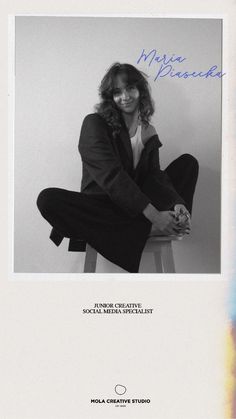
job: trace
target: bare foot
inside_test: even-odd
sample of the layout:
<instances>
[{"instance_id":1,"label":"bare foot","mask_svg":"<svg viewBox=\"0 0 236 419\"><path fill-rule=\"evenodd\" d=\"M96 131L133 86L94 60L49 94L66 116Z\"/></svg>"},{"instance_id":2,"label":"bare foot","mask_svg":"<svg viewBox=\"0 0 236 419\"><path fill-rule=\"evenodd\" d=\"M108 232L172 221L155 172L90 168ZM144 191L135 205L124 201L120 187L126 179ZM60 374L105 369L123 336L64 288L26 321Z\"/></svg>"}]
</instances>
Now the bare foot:
<instances>
[{"instance_id":1,"label":"bare foot","mask_svg":"<svg viewBox=\"0 0 236 419\"><path fill-rule=\"evenodd\" d=\"M168 234L164 233L159 230L158 229L156 226L152 226L149 236L149 237L156 236L169 236L167 235L173 236L173 235L182 237L183 235L184 237L185 232L181 231L178 233L179 232Z\"/></svg>"},{"instance_id":2,"label":"bare foot","mask_svg":"<svg viewBox=\"0 0 236 419\"><path fill-rule=\"evenodd\" d=\"M149 237L154 236L168 236L168 235L172 236L174 235L178 236L182 236L185 234L181 233L175 233L167 234L162 232L155 227L154 228L152 227L150 232Z\"/></svg>"}]
</instances>

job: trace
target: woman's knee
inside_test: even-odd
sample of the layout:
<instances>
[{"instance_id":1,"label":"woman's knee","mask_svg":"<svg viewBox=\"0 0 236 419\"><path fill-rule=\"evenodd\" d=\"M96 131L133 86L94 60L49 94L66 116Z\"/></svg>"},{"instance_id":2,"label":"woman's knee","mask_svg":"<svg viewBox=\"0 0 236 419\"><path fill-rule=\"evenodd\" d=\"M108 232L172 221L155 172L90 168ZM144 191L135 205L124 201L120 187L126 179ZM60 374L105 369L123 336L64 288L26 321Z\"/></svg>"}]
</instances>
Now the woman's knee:
<instances>
[{"instance_id":1,"label":"woman's knee","mask_svg":"<svg viewBox=\"0 0 236 419\"><path fill-rule=\"evenodd\" d=\"M199 169L199 165L198 161L193 155L186 153L179 157L182 161L184 165L193 168L191 169L198 173Z\"/></svg>"},{"instance_id":2,"label":"woman's knee","mask_svg":"<svg viewBox=\"0 0 236 419\"><path fill-rule=\"evenodd\" d=\"M46 188L39 193L36 203L39 210L42 214L44 214L51 210L55 205L55 204L58 200L58 189L56 188Z\"/></svg>"}]
</instances>

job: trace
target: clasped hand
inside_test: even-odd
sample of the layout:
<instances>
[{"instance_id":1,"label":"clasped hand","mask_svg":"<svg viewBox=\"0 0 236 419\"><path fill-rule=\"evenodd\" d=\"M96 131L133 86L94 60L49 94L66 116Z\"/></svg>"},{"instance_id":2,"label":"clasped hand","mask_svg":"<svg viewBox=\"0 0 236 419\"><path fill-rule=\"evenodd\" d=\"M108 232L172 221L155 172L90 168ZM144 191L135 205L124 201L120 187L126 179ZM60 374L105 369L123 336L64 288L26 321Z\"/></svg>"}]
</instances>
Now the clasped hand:
<instances>
[{"instance_id":1,"label":"clasped hand","mask_svg":"<svg viewBox=\"0 0 236 419\"><path fill-rule=\"evenodd\" d=\"M174 211L160 211L156 216L154 221L152 225L152 232L159 232L163 235L178 235L189 234L191 227L190 219L190 215L188 211L183 204L178 204L174 206Z\"/></svg>"},{"instance_id":2,"label":"clasped hand","mask_svg":"<svg viewBox=\"0 0 236 419\"><path fill-rule=\"evenodd\" d=\"M178 225L182 232L181 234L189 234L191 227L191 223L190 214L189 212L183 204L176 204L174 208L175 216Z\"/></svg>"}]
</instances>

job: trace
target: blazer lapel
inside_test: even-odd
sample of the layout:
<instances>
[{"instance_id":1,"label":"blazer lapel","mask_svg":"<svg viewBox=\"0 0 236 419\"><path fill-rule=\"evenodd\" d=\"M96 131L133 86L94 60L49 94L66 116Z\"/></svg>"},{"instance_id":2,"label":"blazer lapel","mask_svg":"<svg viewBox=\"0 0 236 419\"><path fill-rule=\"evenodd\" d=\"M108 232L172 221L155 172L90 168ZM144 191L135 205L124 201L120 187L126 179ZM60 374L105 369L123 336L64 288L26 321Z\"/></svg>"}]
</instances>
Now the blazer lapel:
<instances>
[{"instance_id":1,"label":"blazer lapel","mask_svg":"<svg viewBox=\"0 0 236 419\"><path fill-rule=\"evenodd\" d=\"M123 145L126 153L128 164L130 170L133 170L133 154L132 150L131 143L127 127L126 127L125 123L123 123L121 129L119 136L121 138L119 138Z\"/></svg>"}]
</instances>

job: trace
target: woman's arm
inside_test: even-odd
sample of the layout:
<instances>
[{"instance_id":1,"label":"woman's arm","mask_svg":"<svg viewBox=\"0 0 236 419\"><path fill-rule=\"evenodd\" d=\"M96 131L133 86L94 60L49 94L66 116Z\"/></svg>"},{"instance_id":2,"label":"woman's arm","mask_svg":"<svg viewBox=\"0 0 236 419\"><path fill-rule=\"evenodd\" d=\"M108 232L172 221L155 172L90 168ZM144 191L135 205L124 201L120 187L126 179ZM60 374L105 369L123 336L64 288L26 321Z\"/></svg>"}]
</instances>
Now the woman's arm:
<instances>
[{"instance_id":1,"label":"woman's arm","mask_svg":"<svg viewBox=\"0 0 236 419\"><path fill-rule=\"evenodd\" d=\"M149 198L143 193L134 181L124 169L120 160L114 151L105 121L97 114L90 114L85 117L82 125L79 144L79 150L84 165L91 177L117 205L125 211L132 217L139 215L150 202Z\"/></svg>"},{"instance_id":2,"label":"woman's arm","mask_svg":"<svg viewBox=\"0 0 236 419\"><path fill-rule=\"evenodd\" d=\"M184 232L184 230L179 224L174 211L158 211L152 204L148 204L148 206L144 209L143 213L148 220L152 223L152 228L151 233L161 235L173 235L180 234Z\"/></svg>"}]
</instances>

